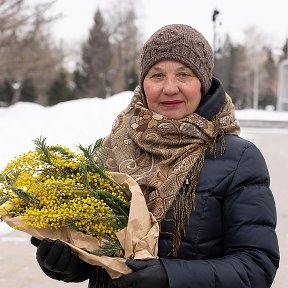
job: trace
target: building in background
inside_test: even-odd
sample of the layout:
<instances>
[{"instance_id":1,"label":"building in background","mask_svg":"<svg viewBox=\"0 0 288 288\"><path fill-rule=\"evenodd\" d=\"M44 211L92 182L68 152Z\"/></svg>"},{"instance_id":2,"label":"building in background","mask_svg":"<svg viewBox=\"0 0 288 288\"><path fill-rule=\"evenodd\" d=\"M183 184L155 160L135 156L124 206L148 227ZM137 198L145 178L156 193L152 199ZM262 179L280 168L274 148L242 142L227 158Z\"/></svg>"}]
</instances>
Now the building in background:
<instances>
[{"instance_id":1,"label":"building in background","mask_svg":"<svg viewBox=\"0 0 288 288\"><path fill-rule=\"evenodd\" d=\"M281 61L279 68L279 81L277 104L277 110L280 111L288 111L288 59Z\"/></svg>"}]
</instances>

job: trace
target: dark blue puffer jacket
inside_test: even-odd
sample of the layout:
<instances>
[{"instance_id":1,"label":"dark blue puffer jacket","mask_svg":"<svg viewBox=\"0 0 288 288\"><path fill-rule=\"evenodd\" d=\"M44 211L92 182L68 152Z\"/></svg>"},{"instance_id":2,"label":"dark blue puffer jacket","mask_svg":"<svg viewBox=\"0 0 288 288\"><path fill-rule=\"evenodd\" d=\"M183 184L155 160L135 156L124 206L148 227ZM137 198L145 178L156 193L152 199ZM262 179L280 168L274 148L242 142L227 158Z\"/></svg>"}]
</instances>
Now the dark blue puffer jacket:
<instances>
[{"instance_id":1,"label":"dark blue puffer jacket","mask_svg":"<svg viewBox=\"0 0 288 288\"><path fill-rule=\"evenodd\" d=\"M225 135L225 142L226 151L222 156L220 150L221 140L217 144L218 149L216 158L207 152L203 168L201 172L196 193L196 206L190 217L189 225L186 229L186 235L183 240L176 257L171 257L172 245L172 218L172 210L168 211L166 218L161 225L161 234L159 240L159 255L169 276L169 288L263 288L270 287L279 264L279 253L277 237L275 232L276 220L276 210L273 196L269 188L270 180L265 161L261 153L254 144L237 136ZM224 91L219 82L215 79L212 87L213 95L218 94L216 103L212 104L212 97L204 101L199 110L199 114L209 119L219 110L219 99L224 100ZM210 102L208 107L206 102Z\"/></svg>"},{"instance_id":2,"label":"dark blue puffer jacket","mask_svg":"<svg viewBox=\"0 0 288 288\"><path fill-rule=\"evenodd\" d=\"M276 221L276 213L274 199L269 187L269 174L263 156L254 144L239 137L231 135L225 135L225 142L226 152L221 156L220 149L220 138L217 144L217 153L216 158L207 152L203 168L201 172L196 193L196 206L190 217L189 225L186 229L186 236L184 237L176 257L171 257L173 225L171 221L172 217L172 209L168 211L165 218L162 222L158 248L158 254L167 272L169 279L169 288L265 288L270 287L279 264L279 256L278 243L275 231ZM213 83L209 94L203 100L196 112L210 121L222 106L225 100L225 93L221 84L217 79L213 79ZM97 267L90 279L88 288L105 287L112 287L108 274Z\"/></svg>"}]
</instances>

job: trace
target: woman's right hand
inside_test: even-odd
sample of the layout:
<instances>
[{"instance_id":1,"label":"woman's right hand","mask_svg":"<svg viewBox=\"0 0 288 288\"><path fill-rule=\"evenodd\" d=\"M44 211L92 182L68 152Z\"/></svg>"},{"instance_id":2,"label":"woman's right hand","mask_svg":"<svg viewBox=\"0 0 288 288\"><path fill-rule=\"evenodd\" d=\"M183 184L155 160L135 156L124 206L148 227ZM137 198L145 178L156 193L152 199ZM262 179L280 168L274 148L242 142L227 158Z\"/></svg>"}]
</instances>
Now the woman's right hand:
<instances>
[{"instance_id":1,"label":"woman's right hand","mask_svg":"<svg viewBox=\"0 0 288 288\"><path fill-rule=\"evenodd\" d=\"M40 240L34 237L31 237L31 243L37 247L36 258L39 265L45 274L51 278L62 281L67 282L81 282L87 280L90 276L92 272L94 266L87 263L80 259L77 254L72 252L70 246L63 242L59 240L53 240L46 238Z\"/></svg>"}]
</instances>

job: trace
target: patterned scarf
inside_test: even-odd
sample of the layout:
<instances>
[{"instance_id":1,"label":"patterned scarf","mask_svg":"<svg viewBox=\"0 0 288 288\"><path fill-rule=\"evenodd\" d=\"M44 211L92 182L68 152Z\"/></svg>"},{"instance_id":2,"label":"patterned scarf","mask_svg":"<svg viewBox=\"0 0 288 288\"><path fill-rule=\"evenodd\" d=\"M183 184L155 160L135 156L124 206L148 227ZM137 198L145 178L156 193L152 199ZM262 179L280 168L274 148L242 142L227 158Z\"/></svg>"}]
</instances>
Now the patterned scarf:
<instances>
[{"instance_id":1,"label":"patterned scarf","mask_svg":"<svg viewBox=\"0 0 288 288\"><path fill-rule=\"evenodd\" d=\"M127 108L118 115L113 124L112 133L104 140L104 145L112 150L112 154L106 161L107 169L129 174L136 180L142 189L148 208L160 223L164 218L166 213L177 196L189 174L189 190L180 199L174 209L174 228L176 232L173 246L179 247L181 235L184 231L185 222L194 208L195 193L199 175L203 166L205 153L208 148L215 155L217 138L222 137L222 153L224 153L224 134L233 134L238 135L240 130L238 123L235 118L235 110L230 97L226 94L225 103L211 122L195 113L179 120L169 119L153 112L145 107L144 98L139 87L137 87L130 103Z\"/></svg>"}]
</instances>

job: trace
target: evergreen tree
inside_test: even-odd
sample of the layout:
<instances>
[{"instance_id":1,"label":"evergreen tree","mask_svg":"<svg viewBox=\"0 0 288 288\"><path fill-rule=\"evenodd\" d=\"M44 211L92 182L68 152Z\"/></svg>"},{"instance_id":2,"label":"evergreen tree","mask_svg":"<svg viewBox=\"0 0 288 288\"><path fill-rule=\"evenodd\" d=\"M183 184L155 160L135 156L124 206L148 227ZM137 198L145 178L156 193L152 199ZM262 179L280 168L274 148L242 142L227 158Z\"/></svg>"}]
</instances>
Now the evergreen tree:
<instances>
[{"instance_id":1,"label":"evergreen tree","mask_svg":"<svg viewBox=\"0 0 288 288\"><path fill-rule=\"evenodd\" d=\"M126 84L126 86L124 90L133 91L134 91L135 87L137 86L138 80L138 74L136 73L136 69L133 67L127 75Z\"/></svg>"},{"instance_id":2,"label":"evergreen tree","mask_svg":"<svg viewBox=\"0 0 288 288\"><path fill-rule=\"evenodd\" d=\"M111 56L109 37L109 35L105 28L105 24L101 13L99 9L95 12L94 20L94 24L89 33L89 37L87 43L84 44L82 48L82 66L83 74L85 78L85 97L93 97L106 98L107 93L109 90L110 83L109 82L109 75L108 73L110 68Z\"/></svg>"},{"instance_id":3,"label":"evergreen tree","mask_svg":"<svg viewBox=\"0 0 288 288\"><path fill-rule=\"evenodd\" d=\"M49 106L54 105L58 103L75 99L73 91L73 87L71 87L69 82L67 78L67 74L65 71L61 71L58 78L53 82L50 88L47 93L48 97L48 104Z\"/></svg>"},{"instance_id":4,"label":"evergreen tree","mask_svg":"<svg viewBox=\"0 0 288 288\"><path fill-rule=\"evenodd\" d=\"M262 68L263 78L261 82L259 100L259 108L265 109L264 108L268 105L272 105L276 107L277 98L276 97L276 92L277 88L275 86L274 88L276 81L277 70L274 59L273 60L272 52L270 48L266 48L266 51L267 55L266 60L263 64L263 70Z\"/></svg>"},{"instance_id":5,"label":"evergreen tree","mask_svg":"<svg viewBox=\"0 0 288 288\"><path fill-rule=\"evenodd\" d=\"M288 59L288 38L286 38L285 42L282 49L283 51L283 58L282 56L281 60L286 59Z\"/></svg>"},{"instance_id":6,"label":"evergreen tree","mask_svg":"<svg viewBox=\"0 0 288 288\"><path fill-rule=\"evenodd\" d=\"M74 98L77 99L83 98L83 94L85 91L85 78L79 69L77 68L73 73L74 92Z\"/></svg>"},{"instance_id":7,"label":"evergreen tree","mask_svg":"<svg viewBox=\"0 0 288 288\"><path fill-rule=\"evenodd\" d=\"M239 80L237 78L239 74L237 70L238 68L237 64L237 60L239 60L239 47L235 46L231 41L229 35L226 35L226 37L222 47L219 48L219 53L218 51L217 56L215 59L215 64L213 73L216 77L220 79L224 87L226 92L230 95L235 103L239 103L239 95L241 95L241 88L240 91L238 86L237 88L237 83Z\"/></svg>"},{"instance_id":8,"label":"evergreen tree","mask_svg":"<svg viewBox=\"0 0 288 288\"><path fill-rule=\"evenodd\" d=\"M14 94L14 90L12 86L12 84L9 80L5 79L0 83L0 107L3 106L7 106L11 105Z\"/></svg>"},{"instance_id":9,"label":"evergreen tree","mask_svg":"<svg viewBox=\"0 0 288 288\"><path fill-rule=\"evenodd\" d=\"M35 102L36 98L36 90L32 79L30 78L25 78L23 82L22 83L20 92L20 96L19 101L28 102Z\"/></svg>"},{"instance_id":10,"label":"evergreen tree","mask_svg":"<svg viewBox=\"0 0 288 288\"><path fill-rule=\"evenodd\" d=\"M218 52L216 57L215 55L214 65L214 69L213 73L217 78L221 79L222 84L224 85L225 89L229 89L232 93L231 85L232 86L231 80L233 79L233 71L231 71L233 68L234 57L233 59L234 52L234 47L230 39L229 35L226 35L226 37L222 47L220 47Z\"/></svg>"}]
</instances>

